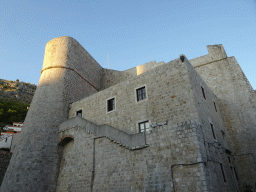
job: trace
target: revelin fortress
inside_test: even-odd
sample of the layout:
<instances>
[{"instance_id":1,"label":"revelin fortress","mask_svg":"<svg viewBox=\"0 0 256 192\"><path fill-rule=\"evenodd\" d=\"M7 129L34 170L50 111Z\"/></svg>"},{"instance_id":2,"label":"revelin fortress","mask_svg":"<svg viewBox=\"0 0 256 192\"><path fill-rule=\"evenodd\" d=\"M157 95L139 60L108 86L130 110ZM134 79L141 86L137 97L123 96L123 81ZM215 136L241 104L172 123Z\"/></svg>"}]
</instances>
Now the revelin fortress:
<instances>
[{"instance_id":1,"label":"revelin fortress","mask_svg":"<svg viewBox=\"0 0 256 192\"><path fill-rule=\"evenodd\" d=\"M124 71L119 71L102 68L100 64L74 39L66 36L54 39L47 43L41 77L22 129L20 135L16 137L12 148L13 154L1 187L1 192L49 192L120 191L145 191L192 192L196 191L213 192L233 192L256 191L256 94L234 57L227 57L223 45L213 45L207 46L209 54L189 60L183 55L168 63L152 61Z\"/></svg>"}]
</instances>

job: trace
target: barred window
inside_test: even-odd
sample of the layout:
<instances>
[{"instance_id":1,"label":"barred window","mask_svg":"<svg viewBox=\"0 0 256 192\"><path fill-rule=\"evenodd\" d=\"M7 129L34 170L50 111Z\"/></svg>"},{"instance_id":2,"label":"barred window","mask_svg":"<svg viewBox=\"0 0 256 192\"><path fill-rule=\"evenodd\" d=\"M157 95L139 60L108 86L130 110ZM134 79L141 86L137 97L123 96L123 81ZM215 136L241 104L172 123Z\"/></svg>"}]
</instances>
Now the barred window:
<instances>
[{"instance_id":1,"label":"barred window","mask_svg":"<svg viewBox=\"0 0 256 192\"><path fill-rule=\"evenodd\" d=\"M145 86L140 88L139 87L136 91L137 95L137 101L140 101L146 99L146 90Z\"/></svg>"}]
</instances>

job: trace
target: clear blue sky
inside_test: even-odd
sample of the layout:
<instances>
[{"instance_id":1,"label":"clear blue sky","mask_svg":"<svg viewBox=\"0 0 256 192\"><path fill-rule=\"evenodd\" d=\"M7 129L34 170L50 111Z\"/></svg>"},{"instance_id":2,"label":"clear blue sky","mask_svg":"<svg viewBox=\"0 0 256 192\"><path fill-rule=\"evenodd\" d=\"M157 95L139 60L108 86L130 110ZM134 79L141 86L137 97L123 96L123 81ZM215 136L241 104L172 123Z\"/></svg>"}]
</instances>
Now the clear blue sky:
<instances>
[{"instance_id":1,"label":"clear blue sky","mask_svg":"<svg viewBox=\"0 0 256 192\"><path fill-rule=\"evenodd\" d=\"M228 56L235 56L241 67L254 89L256 88L256 0L250 0L126 0L0 0L0 79L17 80L38 84L43 63L45 45L50 40L60 36L70 36L76 39L103 67L107 68L107 54L109 54L110 69L123 70L154 60L167 62L177 58L182 53L190 59L208 54L206 45L223 44Z\"/></svg>"}]
</instances>

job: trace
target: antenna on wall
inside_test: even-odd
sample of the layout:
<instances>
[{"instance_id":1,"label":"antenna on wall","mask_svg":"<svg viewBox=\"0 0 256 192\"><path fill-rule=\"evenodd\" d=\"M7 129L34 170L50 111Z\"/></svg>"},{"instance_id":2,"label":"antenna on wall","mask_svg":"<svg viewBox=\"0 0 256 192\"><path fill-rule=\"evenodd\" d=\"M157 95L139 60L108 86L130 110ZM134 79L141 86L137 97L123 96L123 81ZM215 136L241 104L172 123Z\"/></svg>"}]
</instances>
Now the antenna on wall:
<instances>
[{"instance_id":1,"label":"antenna on wall","mask_svg":"<svg viewBox=\"0 0 256 192\"><path fill-rule=\"evenodd\" d=\"M109 54L107 54L108 58L108 70L109 68Z\"/></svg>"}]
</instances>

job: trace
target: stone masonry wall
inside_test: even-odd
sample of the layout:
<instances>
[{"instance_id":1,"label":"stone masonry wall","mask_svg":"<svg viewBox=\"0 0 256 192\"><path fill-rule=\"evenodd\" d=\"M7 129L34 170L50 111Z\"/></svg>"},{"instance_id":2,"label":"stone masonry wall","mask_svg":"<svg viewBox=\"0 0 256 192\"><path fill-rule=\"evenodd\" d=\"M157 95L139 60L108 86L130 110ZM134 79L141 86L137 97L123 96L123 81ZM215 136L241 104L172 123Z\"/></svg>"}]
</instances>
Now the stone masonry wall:
<instances>
[{"instance_id":1,"label":"stone masonry wall","mask_svg":"<svg viewBox=\"0 0 256 192\"><path fill-rule=\"evenodd\" d=\"M15 150L1 187L1 192L10 191L34 191L38 192L43 191L55 191L57 181L58 161L59 157L57 152L59 148L57 144L58 125L68 118L69 103L92 94L101 89L102 85L102 69L98 64L84 49L77 41L69 37L60 37L51 41L46 45L46 49L42 74L36 92L25 120L21 135L21 141ZM87 83L92 89L85 89Z\"/></svg>"},{"instance_id":2,"label":"stone masonry wall","mask_svg":"<svg viewBox=\"0 0 256 192\"><path fill-rule=\"evenodd\" d=\"M12 155L13 154L7 151L0 150L0 188L6 171L10 161Z\"/></svg>"},{"instance_id":3,"label":"stone masonry wall","mask_svg":"<svg viewBox=\"0 0 256 192\"><path fill-rule=\"evenodd\" d=\"M222 45L216 45L214 46L208 46L209 54L205 57L210 58L214 58L209 62L203 61L199 62L200 58L198 58L191 60L193 65L202 78L219 99L219 104L221 115L223 119L224 125L226 128L226 136L230 141L232 147L231 150L233 152L232 157L235 161L235 167L238 173L239 183L239 187L242 192L244 184L254 186L256 181L256 165L254 160L255 158L255 149L256 145L255 141L256 133L255 129L256 125L255 114L256 116L255 99L255 93L234 57L228 57L224 54ZM220 54L219 58L214 57Z\"/></svg>"},{"instance_id":4,"label":"stone masonry wall","mask_svg":"<svg viewBox=\"0 0 256 192\"><path fill-rule=\"evenodd\" d=\"M207 174L206 173L207 182L210 187L210 191L220 191L219 185L222 184L222 191L230 191L231 187L232 191L238 191L238 183L234 173L234 162L229 162L228 157L230 158L230 161L234 161L234 158L225 152L225 148L232 151L232 147L230 143L229 137L227 137L227 131L222 119L221 111L219 105L220 105L220 101L207 85L194 68L189 62L187 65L189 72L197 110L199 114L199 118L203 128L202 133L204 136L204 142L205 151L204 158L208 165L205 167ZM220 166L221 162L224 170L224 174L226 182L224 180ZM206 99L204 99L203 92L201 87L203 87ZM213 132L210 123L213 125L214 133ZM213 134L215 135L215 140L213 135Z\"/></svg>"},{"instance_id":5,"label":"stone masonry wall","mask_svg":"<svg viewBox=\"0 0 256 192\"><path fill-rule=\"evenodd\" d=\"M188 72L179 59L177 59L166 64L144 73L140 75L129 79L93 95L72 104L70 109L69 118L74 117L77 111L82 109L84 118L97 124L107 124L127 132L130 133L138 133L138 122L149 120L150 124L153 124L163 122L167 120L171 123L175 123L182 122L188 119L196 119L198 118L196 110ZM137 102L136 99L136 89L142 86L146 86L147 99ZM116 110L109 113L106 112L106 106L107 100L113 97L116 97Z\"/></svg>"},{"instance_id":6,"label":"stone masonry wall","mask_svg":"<svg viewBox=\"0 0 256 192\"><path fill-rule=\"evenodd\" d=\"M103 89L106 89L119 83L128 79L132 77L135 77L143 73L159 66L164 64L164 62L162 62L156 63L156 61L153 61L146 63L130 69L124 71L120 71L107 69L103 69Z\"/></svg>"},{"instance_id":7,"label":"stone masonry wall","mask_svg":"<svg viewBox=\"0 0 256 192\"><path fill-rule=\"evenodd\" d=\"M57 191L138 191L209 191L206 183L205 170L205 165L201 153L204 149L202 130L202 126L197 121L186 121L186 122L158 127L146 133L145 137L147 141L148 147L141 149L131 150L117 144L105 137L95 137L94 134L86 132L87 126L92 126L91 124L85 125L85 128L79 127L74 127L61 132L59 135L59 142L66 138L73 138L64 147L61 162Z\"/></svg>"},{"instance_id":8,"label":"stone masonry wall","mask_svg":"<svg viewBox=\"0 0 256 192\"><path fill-rule=\"evenodd\" d=\"M19 144L20 146L21 138L21 134L19 133L15 133L17 134L13 135L12 144L11 142L11 147L10 151L13 153L14 153L15 149Z\"/></svg>"}]
</instances>

